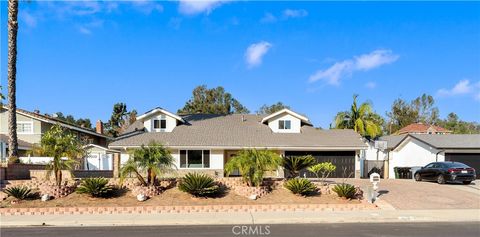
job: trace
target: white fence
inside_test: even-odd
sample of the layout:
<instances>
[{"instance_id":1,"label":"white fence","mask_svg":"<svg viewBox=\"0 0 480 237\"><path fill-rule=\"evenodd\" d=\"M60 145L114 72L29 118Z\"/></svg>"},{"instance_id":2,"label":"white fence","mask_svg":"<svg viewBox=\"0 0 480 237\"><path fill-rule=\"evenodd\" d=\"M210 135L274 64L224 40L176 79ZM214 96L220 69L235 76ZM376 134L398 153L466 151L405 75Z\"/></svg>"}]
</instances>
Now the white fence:
<instances>
[{"instance_id":1,"label":"white fence","mask_svg":"<svg viewBox=\"0 0 480 237\"><path fill-rule=\"evenodd\" d=\"M53 157L19 157L21 163L28 164L46 164L50 163L53 159Z\"/></svg>"}]
</instances>

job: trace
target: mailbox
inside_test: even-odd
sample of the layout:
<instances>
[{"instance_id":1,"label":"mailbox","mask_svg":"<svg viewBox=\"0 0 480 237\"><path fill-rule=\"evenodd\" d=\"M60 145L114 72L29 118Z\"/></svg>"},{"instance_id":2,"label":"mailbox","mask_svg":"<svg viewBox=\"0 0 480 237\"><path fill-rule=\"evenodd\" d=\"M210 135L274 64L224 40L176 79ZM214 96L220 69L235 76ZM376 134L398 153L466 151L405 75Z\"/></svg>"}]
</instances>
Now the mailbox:
<instances>
[{"instance_id":1,"label":"mailbox","mask_svg":"<svg viewBox=\"0 0 480 237\"><path fill-rule=\"evenodd\" d=\"M377 186L380 181L380 174L376 173L372 173L370 176L370 181L373 185L374 192L375 191L378 189L378 186Z\"/></svg>"}]
</instances>

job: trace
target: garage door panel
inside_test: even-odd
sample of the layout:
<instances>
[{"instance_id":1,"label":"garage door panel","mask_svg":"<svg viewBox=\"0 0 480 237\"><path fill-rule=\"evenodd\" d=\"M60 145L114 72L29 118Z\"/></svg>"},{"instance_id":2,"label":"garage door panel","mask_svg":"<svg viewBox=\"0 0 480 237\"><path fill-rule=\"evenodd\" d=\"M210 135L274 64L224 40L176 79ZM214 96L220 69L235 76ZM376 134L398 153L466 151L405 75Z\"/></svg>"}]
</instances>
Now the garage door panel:
<instances>
[{"instance_id":1,"label":"garage door panel","mask_svg":"<svg viewBox=\"0 0 480 237\"><path fill-rule=\"evenodd\" d=\"M480 153L446 153L445 156L445 160L448 161L454 161L463 163L475 169L476 171L477 179L479 179L480 177Z\"/></svg>"},{"instance_id":2,"label":"garage door panel","mask_svg":"<svg viewBox=\"0 0 480 237\"><path fill-rule=\"evenodd\" d=\"M318 163L325 162L330 162L336 166L336 170L329 177L336 178L341 178L354 177L355 169L355 151L321 151L323 152L315 151L286 151L284 156L297 156L312 155L316 159ZM301 177L316 178L315 174L310 172L307 170L303 170L299 173Z\"/></svg>"}]
</instances>

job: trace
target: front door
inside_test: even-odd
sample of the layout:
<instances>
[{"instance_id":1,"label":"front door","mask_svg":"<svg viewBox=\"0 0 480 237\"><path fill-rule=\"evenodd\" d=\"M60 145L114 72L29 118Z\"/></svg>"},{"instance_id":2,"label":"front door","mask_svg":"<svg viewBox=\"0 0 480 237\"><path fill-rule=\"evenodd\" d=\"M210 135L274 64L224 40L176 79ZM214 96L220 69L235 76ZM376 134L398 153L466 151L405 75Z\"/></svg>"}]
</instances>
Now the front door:
<instances>
[{"instance_id":1,"label":"front door","mask_svg":"<svg viewBox=\"0 0 480 237\"><path fill-rule=\"evenodd\" d=\"M223 164L225 164L229 161L234 157L235 157L238 151L225 151L225 155L224 153L225 159L224 157L225 163ZM240 172L238 171L240 170L235 170L228 175L230 176L241 176Z\"/></svg>"}]
</instances>

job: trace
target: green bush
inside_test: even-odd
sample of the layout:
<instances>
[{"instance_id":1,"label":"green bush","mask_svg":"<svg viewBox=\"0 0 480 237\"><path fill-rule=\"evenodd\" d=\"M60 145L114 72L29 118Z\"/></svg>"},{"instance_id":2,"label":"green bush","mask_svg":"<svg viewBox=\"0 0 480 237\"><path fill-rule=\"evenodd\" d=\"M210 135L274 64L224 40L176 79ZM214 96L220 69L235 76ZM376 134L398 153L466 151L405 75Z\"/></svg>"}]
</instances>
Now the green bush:
<instances>
[{"instance_id":1,"label":"green bush","mask_svg":"<svg viewBox=\"0 0 480 237\"><path fill-rule=\"evenodd\" d=\"M220 188L215 182L213 178L205 174L193 173L187 173L179 185L179 190L189 193L194 196L200 197L204 197L216 195L220 192Z\"/></svg>"},{"instance_id":2,"label":"green bush","mask_svg":"<svg viewBox=\"0 0 480 237\"><path fill-rule=\"evenodd\" d=\"M88 194L93 197L109 197L113 192L113 187L109 185L108 184L108 180L104 178L87 178L82 180L81 184L79 186L76 190L77 193L84 194Z\"/></svg>"},{"instance_id":3,"label":"green bush","mask_svg":"<svg viewBox=\"0 0 480 237\"><path fill-rule=\"evenodd\" d=\"M285 187L293 193L305 196L316 192L317 191L317 187L309 180L304 178L295 178L293 179L287 180L284 185Z\"/></svg>"},{"instance_id":4,"label":"green bush","mask_svg":"<svg viewBox=\"0 0 480 237\"><path fill-rule=\"evenodd\" d=\"M355 187L353 185L345 183L341 183L343 184L336 184L332 190L340 197L344 197L348 199L350 199L354 198L356 191Z\"/></svg>"},{"instance_id":5,"label":"green bush","mask_svg":"<svg viewBox=\"0 0 480 237\"><path fill-rule=\"evenodd\" d=\"M17 199L19 200L23 200L33 196L32 190L30 188L23 186L13 186L15 187L10 187L5 189L3 192L10 196L12 196Z\"/></svg>"},{"instance_id":6,"label":"green bush","mask_svg":"<svg viewBox=\"0 0 480 237\"><path fill-rule=\"evenodd\" d=\"M285 157L283 161L283 166L285 169L289 178L294 178L299 176L301 170L305 169L315 164L316 162L315 158L314 157L310 155L305 155L307 156L293 156Z\"/></svg>"}]
</instances>

